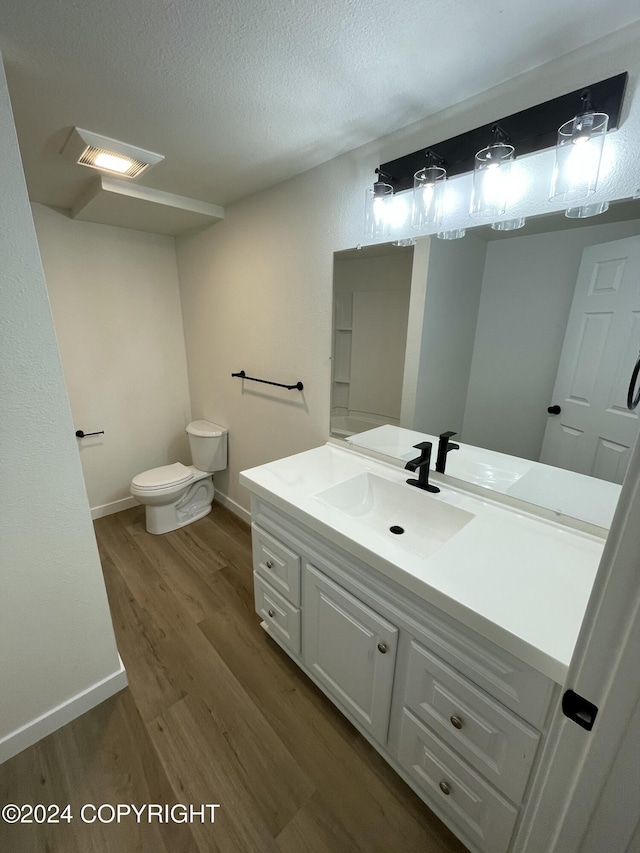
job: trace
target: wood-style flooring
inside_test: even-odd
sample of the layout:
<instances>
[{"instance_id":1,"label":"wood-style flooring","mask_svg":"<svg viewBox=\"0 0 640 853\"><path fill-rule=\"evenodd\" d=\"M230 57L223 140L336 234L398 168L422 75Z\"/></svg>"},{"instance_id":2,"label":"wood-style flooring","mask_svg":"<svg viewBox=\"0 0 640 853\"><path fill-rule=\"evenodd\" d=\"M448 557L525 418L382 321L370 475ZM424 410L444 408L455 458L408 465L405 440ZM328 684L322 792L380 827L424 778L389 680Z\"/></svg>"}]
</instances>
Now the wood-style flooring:
<instances>
[{"instance_id":1,"label":"wood-style flooring","mask_svg":"<svg viewBox=\"0 0 640 853\"><path fill-rule=\"evenodd\" d=\"M250 528L216 503L210 516L162 537L145 533L143 507L96 520L95 527L119 650L128 672L129 688L0 767L0 803L70 803L73 822L48 825L0 825L1 853L354 853L466 853L463 847L298 668L263 632L253 608ZM82 823L78 816L84 803L220 804L213 823L138 823L131 816L118 823Z\"/></svg>"}]
</instances>

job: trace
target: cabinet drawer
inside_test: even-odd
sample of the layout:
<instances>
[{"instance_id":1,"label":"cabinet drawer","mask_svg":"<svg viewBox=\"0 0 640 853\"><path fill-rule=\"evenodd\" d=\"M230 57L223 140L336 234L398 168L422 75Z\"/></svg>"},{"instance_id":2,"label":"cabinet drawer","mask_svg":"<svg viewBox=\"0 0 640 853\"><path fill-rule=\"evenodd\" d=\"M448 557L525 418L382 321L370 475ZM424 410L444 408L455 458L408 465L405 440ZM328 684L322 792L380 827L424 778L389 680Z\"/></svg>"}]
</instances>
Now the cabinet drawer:
<instances>
[{"instance_id":1,"label":"cabinet drawer","mask_svg":"<svg viewBox=\"0 0 640 853\"><path fill-rule=\"evenodd\" d=\"M300 556L256 525L252 523L253 566L254 571L259 573L270 584L296 607L300 607Z\"/></svg>"},{"instance_id":2,"label":"cabinet drawer","mask_svg":"<svg viewBox=\"0 0 640 853\"><path fill-rule=\"evenodd\" d=\"M526 785L539 740L540 734L419 644L413 641L410 646L405 705L485 777L516 803L520 802Z\"/></svg>"},{"instance_id":3,"label":"cabinet drawer","mask_svg":"<svg viewBox=\"0 0 640 853\"><path fill-rule=\"evenodd\" d=\"M445 822L452 823L465 835L486 853L502 853L508 848L518 810L493 789L458 757L435 737L431 732L404 709L402 719L398 761L436 812L441 814Z\"/></svg>"},{"instance_id":4,"label":"cabinet drawer","mask_svg":"<svg viewBox=\"0 0 640 853\"><path fill-rule=\"evenodd\" d=\"M312 566L305 565L304 623L304 660L310 671L327 693L352 715L364 729L371 733L381 744L387 741L397 642L398 629L381 616Z\"/></svg>"},{"instance_id":5,"label":"cabinet drawer","mask_svg":"<svg viewBox=\"0 0 640 853\"><path fill-rule=\"evenodd\" d=\"M269 632L296 655L300 654L300 610L294 607L266 582L254 571L254 587L255 607L258 614L263 618Z\"/></svg>"},{"instance_id":6,"label":"cabinet drawer","mask_svg":"<svg viewBox=\"0 0 640 853\"><path fill-rule=\"evenodd\" d=\"M410 631L420 643L435 652L440 659L446 662L527 722L539 729L543 728L546 716L553 693L554 683L548 678L493 644L480 638L461 626L448 622L441 618L431 618L429 625L415 625Z\"/></svg>"}]
</instances>

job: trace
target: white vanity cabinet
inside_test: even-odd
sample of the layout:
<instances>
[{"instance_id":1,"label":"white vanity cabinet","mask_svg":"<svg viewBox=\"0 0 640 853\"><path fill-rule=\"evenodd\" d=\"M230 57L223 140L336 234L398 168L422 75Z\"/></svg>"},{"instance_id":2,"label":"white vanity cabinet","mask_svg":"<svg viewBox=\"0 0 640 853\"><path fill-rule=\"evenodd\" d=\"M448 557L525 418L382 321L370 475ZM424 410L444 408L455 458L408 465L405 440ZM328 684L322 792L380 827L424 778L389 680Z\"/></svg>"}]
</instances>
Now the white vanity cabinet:
<instances>
[{"instance_id":1,"label":"white vanity cabinet","mask_svg":"<svg viewBox=\"0 0 640 853\"><path fill-rule=\"evenodd\" d=\"M538 757L550 704L559 689L550 679L435 608L265 500L254 496L252 501L255 602L265 630L342 711L426 803L473 853L507 853L511 847L521 807Z\"/></svg>"}]
</instances>

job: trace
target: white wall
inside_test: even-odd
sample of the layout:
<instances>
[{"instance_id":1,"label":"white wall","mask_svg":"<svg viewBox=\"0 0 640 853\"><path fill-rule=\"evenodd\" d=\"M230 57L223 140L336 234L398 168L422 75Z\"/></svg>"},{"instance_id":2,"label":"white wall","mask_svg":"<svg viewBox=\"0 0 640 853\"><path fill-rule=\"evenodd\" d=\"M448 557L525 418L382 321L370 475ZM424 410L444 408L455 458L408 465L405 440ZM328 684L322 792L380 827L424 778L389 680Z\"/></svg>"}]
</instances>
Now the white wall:
<instances>
[{"instance_id":1,"label":"white wall","mask_svg":"<svg viewBox=\"0 0 640 853\"><path fill-rule=\"evenodd\" d=\"M579 52L514 79L477 98L346 155L284 183L226 208L226 220L199 234L178 239L177 248L193 415L218 421L229 427L229 471L216 477L219 487L241 506L248 507L248 493L237 484L240 470L323 443L329 435L332 265L334 251L356 246L362 239L364 188L374 180L374 168L379 164L580 87L592 81L630 69L629 99L631 103L640 65L637 49L638 27L631 27L605 40L588 52ZM229 376L240 368L263 378L306 383L303 394L247 384ZM630 195L640 179L640 164L628 157L613 176L620 195ZM633 150L640 136L637 110L631 122L626 107L625 124L616 134Z\"/></svg>"},{"instance_id":2,"label":"white wall","mask_svg":"<svg viewBox=\"0 0 640 853\"><path fill-rule=\"evenodd\" d=\"M249 508L248 493L238 485L238 471L324 443L328 437L330 404L333 250L356 244L361 222L360 196L357 201L344 197L338 188L351 181L356 166L347 156L225 209L225 220L207 231L176 240L193 417L205 417L229 428L229 469L215 475L216 489L244 508ZM243 369L251 376L284 383L304 382L303 392L274 388L231 378L231 373ZM353 220L355 226L342 244L344 222ZM329 217L329 211L336 209L336 217Z\"/></svg>"},{"instance_id":3,"label":"white wall","mask_svg":"<svg viewBox=\"0 0 640 853\"><path fill-rule=\"evenodd\" d=\"M106 431L104 435L77 441L90 505L95 515L126 508L134 502L129 493L130 479L143 470L177 461L190 464L189 450L184 428L191 418L174 238L74 220L36 203L32 208L75 429Z\"/></svg>"},{"instance_id":4,"label":"white wall","mask_svg":"<svg viewBox=\"0 0 640 853\"><path fill-rule=\"evenodd\" d=\"M0 345L1 465L0 488L0 693L0 762L45 734L96 701L106 698L104 692L124 686L90 517L57 348L4 75L0 61L0 184L2 195L0 210Z\"/></svg>"},{"instance_id":5,"label":"white wall","mask_svg":"<svg viewBox=\"0 0 640 853\"><path fill-rule=\"evenodd\" d=\"M346 409L343 414L369 415L380 421L399 423L407 332L407 324L412 271L413 249L387 247L388 254L381 254L382 249L375 247L371 250L364 249L353 257L336 257L334 263L334 312L338 295L349 301L352 331L334 331L334 375L343 378L347 374L351 383L344 388L333 382L332 415L345 401L337 397L346 396ZM347 350L345 359L346 365L340 363L341 350ZM345 337L350 347L341 346Z\"/></svg>"},{"instance_id":6,"label":"white wall","mask_svg":"<svg viewBox=\"0 0 640 853\"><path fill-rule=\"evenodd\" d=\"M427 275L418 384L413 429L433 435L452 430L459 434L460 440L468 440L462 436L465 408L470 376L487 243L470 233L463 240L447 241L430 238L431 242Z\"/></svg>"},{"instance_id":7,"label":"white wall","mask_svg":"<svg viewBox=\"0 0 640 853\"><path fill-rule=\"evenodd\" d=\"M517 456L538 461L548 417L547 407L553 403L552 394L583 249L587 246L619 239L640 233L640 221L599 225L595 223L588 227L492 241L488 244L463 431L463 440L468 443Z\"/></svg>"}]
</instances>

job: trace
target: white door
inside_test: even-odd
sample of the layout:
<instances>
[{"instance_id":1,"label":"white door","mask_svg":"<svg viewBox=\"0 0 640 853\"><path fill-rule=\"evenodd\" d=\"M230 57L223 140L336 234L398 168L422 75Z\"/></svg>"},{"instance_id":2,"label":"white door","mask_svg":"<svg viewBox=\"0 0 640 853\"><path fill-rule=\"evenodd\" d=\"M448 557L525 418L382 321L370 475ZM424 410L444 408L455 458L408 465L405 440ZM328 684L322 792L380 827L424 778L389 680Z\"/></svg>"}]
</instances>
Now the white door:
<instances>
[{"instance_id":1,"label":"white door","mask_svg":"<svg viewBox=\"0 0 640 853\"><path fill-rule=\"evenodd\" d=\"M560 407L560 414L549 414L540 460L545 463L618 483L622 482L639 428L638 414L628 411L626 404L627 387L640 349L640 236L587 247L583 252L551 405Z\"/></svg>"},{"instance_id":2,"label":"white door","mask_svg":"<svg viewBox=\"0 0 640 853\"><path fill-rule=\"evenodd\" d=\"M523 821L512 853L638 853L640 837L640 763L639 759L640 706L640 571L640 446L637 442L631 459L602 559L563 690L569 688L598 708L593 727L590 731L564 716L559 701L555 710L542 760L542 768L527 799Z\"/></svg>"},{"instance_id":3,"label":"white door","mask_svg":"<svg viewBox=\"0 0 640 853\"><path fill-rule=\"evenodd\" d=\"M386 743L395 663L398 629L312 566L307 565L305 573L304 622L304 662L327 692L381 743Z\"/></svg>"}]
</instances>

